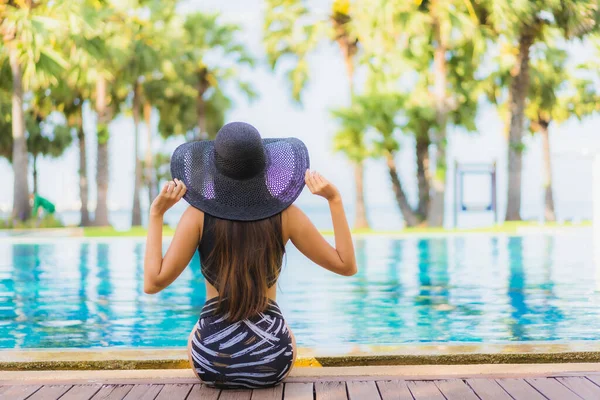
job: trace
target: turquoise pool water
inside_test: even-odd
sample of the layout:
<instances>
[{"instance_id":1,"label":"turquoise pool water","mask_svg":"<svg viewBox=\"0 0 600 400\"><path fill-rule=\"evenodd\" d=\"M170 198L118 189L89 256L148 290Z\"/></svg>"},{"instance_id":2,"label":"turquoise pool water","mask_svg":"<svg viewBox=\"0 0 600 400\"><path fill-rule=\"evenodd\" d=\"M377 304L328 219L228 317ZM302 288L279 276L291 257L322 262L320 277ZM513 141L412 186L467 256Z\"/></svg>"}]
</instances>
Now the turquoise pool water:
<instances>
[{"instance_id":1,"label":"turquoise pool water","mask_svg":"<svg viewBox=\"0 0 600 400\"><path fill-rule=\"evenodd\" d=\"M279 284L278 300L300 346L316 348L347 348L359 344L393 345L420 342L455 342L572 341L600 339L600 279L593 261L591 231L583 229L549 235L529 235L520 237L477 235L425 239L372 237L356 240L360 273L350 278L336 276L309 262L290 246ZM136 347L160 347L183 346L205 300L205 293L197 257L172 286L157 295L144 295L142 282L144 241L136 239L88 240L62 239L32 243L3 239L0 243L0 348L96 347L113 346Z\"/></svg>"}]
</instances>

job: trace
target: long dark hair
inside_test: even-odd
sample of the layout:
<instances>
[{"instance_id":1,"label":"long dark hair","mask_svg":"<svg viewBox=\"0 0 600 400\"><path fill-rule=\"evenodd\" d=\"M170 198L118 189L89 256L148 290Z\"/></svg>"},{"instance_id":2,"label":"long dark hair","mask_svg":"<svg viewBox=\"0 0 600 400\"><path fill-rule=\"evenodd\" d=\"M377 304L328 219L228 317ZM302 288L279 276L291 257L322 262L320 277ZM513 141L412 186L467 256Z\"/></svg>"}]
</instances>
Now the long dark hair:
<instances>
[{"instance_id":1,"label":"long dark hair","mask_svg":"<svg viewBox=\"0 0 600 400\"><path fill-rule=\"evenodd\" d=\"M268 304L267 292L270 284L274 283L280 268L285 250L282 235L282 226L281 213L272 217L257 221L234 221L215 218L214 231L215 245L208 257L207 261L214 266L217 273L216 288L219 293L219 302L217 312L225 314L229 321L237 321L249 318L265 310Z\"/></svg>"}]
</instances>

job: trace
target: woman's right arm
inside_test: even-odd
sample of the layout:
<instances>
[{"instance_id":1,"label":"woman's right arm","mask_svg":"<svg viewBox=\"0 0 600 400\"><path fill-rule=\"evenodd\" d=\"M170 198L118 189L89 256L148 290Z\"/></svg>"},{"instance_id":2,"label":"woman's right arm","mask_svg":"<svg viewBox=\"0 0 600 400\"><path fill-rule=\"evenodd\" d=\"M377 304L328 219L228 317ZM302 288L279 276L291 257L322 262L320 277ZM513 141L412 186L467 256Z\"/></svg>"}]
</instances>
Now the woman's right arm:
<instances>
[{"instance_id":1,"label":"woman's right arm","mask_svg":"<svg viewBox=\"0 0 600 400\"><path fill-rule=\"evenodd\" d=\"M297 207L293 205L286 210L286 227L291 241L304 255L317 264L335 273L346 276L354 275L357 271L357 266L351 234L339 192L334 186L318 173L313 171L307 171L305 178L308 187L312 193L323 197L328 201L333 224L335 240L335 248L328 243L305 214Z\"/></svg>"}]
</instances>

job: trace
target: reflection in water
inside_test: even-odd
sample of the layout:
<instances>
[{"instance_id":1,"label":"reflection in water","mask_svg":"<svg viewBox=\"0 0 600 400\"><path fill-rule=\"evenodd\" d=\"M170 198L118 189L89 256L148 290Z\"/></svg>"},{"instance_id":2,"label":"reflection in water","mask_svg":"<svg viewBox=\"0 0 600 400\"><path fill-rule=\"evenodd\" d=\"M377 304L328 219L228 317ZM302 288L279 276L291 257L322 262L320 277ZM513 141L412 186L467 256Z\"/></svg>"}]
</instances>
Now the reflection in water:
<instances>
[{"instance_id":1,"label":"reflection in water","mask_svg":"<svg viewBox=\"0 0 600 400\"><path fill-rule=\"evenodd\" d=\"M82 329L80 331L80 340L88 342L90 340L89 335L89 330L84 327L89 323L91 319L89 305L89 300L87 296L87 290L90 284L89 281L90 274L89 261L89 257L90 243L82 243L80 247L79 258L79 268L80 272L79 277L79 284L77 294L79 300L78 305L78 319L79 325Z\"/></svg>"},{"instance_id":2,"label":"reflection in water","mask_svg":"<svg viewBox=\"0 0 600 400\"><path fill-rule=\"evenodd\" d=\"M489 342L559 340L595 340L600 326L600 294L595 289L591 234L578 233L516 237L478 235L459 237L422 239L361 238L355 241L360 273L350 278L337 276L312 264L290 245L279 284L278 301L301 346L329 349L357 344L397 344L413 342L443 342L466 341ZM185 346L187 335L197 319L206 296L197 253L178 281L162 292L151 296L143 293L143 242L129 239L107 242L98 241L88 242L60 239L53 243L31 244L0 242L0 299L0 348L38 347L161 346Z\"/></svg>"},{"instance_id":3,"label":"reflection in water","mask_svg":"<svg viewBox=\"0 0 600 400\"><path fill-rule=\"evenodd\" d=\"M419 291L415 301L418 319L417 324L419 335L426 338L433 333L440 341L444 341L449 327L449 321L446 314L451 308L449 304L448 271L448 245L447 238L441 239L422 239L417 242L418 256L418 273Z\"/></svg>"},{"instance_id":4,"label":"reflection in water","mask_svg":"<svg viewBox=\"0 0 600 400\"><path fill-rule=\"evenodd\" d=\"M366 244L365 240L360 238L355 240L354 244L355 248L355 253L358 269L358 271L353 280L352 291L353 297L357 299L357 301L346 305L340 305L340 309L351 316L355 316L359 319L364 319L368 318L367 304L369 300L369 290L368 273L369 269L366 251ZM360 330L364 329L364 325L355 323L351 325L351 331L353 336L360 334Z\"/></svg>"},{"instance_id":5,"label":"reflection in water","mask_svg":"<svg viewBox=\"0 0 600 400\"><path fill-rule=\"evenodd\" d=\"M539 248L534 249L537 258L529 263L522 262L525 256L524 243L525 238L517 237L508 238L509 267L510 275L507 295L512 309L509 326L512 339L521 341L546 339L547 340L560 340L556 333L557 328L565 318L560 308L556 307L555 303L558 299L554 291L557 284L552 276L552 269L557 266L554 263L555 240L553 236L542 236L538 242Z\"/></svg>"},{"instance_id":6,"label":"reflection in water","mask_svg":"<svg viewBox=\"0 0 600 400\"><path fill-rule=\"evenodd\" d=\"M509 281L507 295L512 308L511 317L509 324L510 331L512 337L518 340L528 340L527 329L527 325L529 321L527 317L529 310L527 306L525 292L525 280L524 267L521 261L523 257L522 237L509 237L508 241L509 267Z\"/></svg>"},{"instance_id":7,"label":"reflection in water","mask_svg":"<svg viewBox=\"0 0 600 400\"><path fill-rule=\"evenodd\" d=\"M109 264L110 258L110 248L108 243L97 243L96 249L97 251L97 275L98 281L96 297L96 315L99 327L105 327L109 329L99 329L95 334L99 336L98 339L101 346L107 346L110 342L110 336L113 332L113 327L111 326L111 307L110 298L114 281L111 278L111 273Z\"/></svg>"}]
</instances>

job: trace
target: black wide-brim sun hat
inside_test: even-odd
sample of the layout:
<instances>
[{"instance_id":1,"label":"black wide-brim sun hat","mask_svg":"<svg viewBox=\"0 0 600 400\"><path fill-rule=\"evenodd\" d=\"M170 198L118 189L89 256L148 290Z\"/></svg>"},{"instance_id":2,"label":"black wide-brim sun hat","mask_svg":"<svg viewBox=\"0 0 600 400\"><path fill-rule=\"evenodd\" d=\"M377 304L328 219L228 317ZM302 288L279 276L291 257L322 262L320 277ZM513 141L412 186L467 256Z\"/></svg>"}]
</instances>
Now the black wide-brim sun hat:
<instances>
[{"instance_id":1,"label":"black wide-brim sun hat","mask_svg":"<svg viewBox=\"0 0 600 400\"><path fill-rule=\"evenodd\" d=\"M310 166L308 150L302 141L296 138L270 138L262 139L258 131L252 125L241 122L235 122L224 125L219 131L214 141L198 141L185 143L176 148L171 159L171 177L181 180L188 188L184 198L190 205L217 218L242 221L253 221L268 218L281 212L291 205L302 192L305 182L305 172Z\"/></svg>"}]
</instances>

